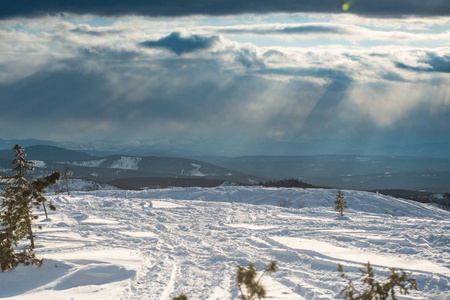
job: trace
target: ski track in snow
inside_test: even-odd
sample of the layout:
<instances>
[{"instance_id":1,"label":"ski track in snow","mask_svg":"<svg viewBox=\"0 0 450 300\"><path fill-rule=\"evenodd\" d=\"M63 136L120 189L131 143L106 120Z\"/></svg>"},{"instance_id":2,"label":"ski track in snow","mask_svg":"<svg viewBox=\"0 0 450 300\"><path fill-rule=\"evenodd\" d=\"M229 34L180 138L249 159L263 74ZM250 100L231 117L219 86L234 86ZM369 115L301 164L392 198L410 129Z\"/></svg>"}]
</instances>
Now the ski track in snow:
<instances>
[{"instance_id":1,"label":"ski track in snow","mask_svg":"<svg viewBox=\"0 0 450 300\"><path fill-rule=\"evenodd\" d=\"M389 274L389 267L403 268L408 275L416 278L420 290L398 299L450 299L450 213L430 206L380 195L354 191L343 191L349 209L344 212L348 219L337 219L333 203L336 190L304 189L276 189L257 187L220 187L211 189L199 188L180 188L139 191L113 191L75 192L70 196L60 195L48 197L59 209L51 214L49 219L38 222L45 228L38 232L36 253L45 259L42 268L31 269L22 265L13 271L0 274L0 298L25 299L169 299L184 292L192 299L238 299L235 278L236 264L247 265L252 261L260 271L271 259L279 263L279 271L263 278L269 299L335 299L345 284L336 270L338 262L342 264L347 274L356 281L361 280L359 270L369 259L379 280L384 280ZM299 200L304 202L304 209L276 207L280 197L286 197L294 203ZM13 281L31 278L28 284L21 286Z\"/></svg>"}]
</instances>

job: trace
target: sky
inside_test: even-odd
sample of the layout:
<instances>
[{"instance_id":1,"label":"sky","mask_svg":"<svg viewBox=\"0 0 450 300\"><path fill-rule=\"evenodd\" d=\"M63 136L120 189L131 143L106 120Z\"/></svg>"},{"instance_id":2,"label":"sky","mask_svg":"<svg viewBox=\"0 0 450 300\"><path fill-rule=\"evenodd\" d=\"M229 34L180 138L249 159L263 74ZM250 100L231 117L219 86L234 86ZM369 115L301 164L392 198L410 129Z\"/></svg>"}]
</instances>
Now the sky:
<instances>
[{"instance_id":1,"label":"sky","mask_svg":"<svg viewBox=\"0 0 450 300\"><path fill-rule=\"evenodd\" d=\"M351 153L372 154L379 151L389 155L389 149L412 145L450 143L450 0L400 0L396 1L340 0L219 1L203 0L181 1L109 1L107 6L101 0L59 1L5 0L0 15L0 139L41 139L72 142L113 141L126 144L171 145L207 154L234 156L247 154L292 155L323 153Z\"/></svg>"}]
</instances>

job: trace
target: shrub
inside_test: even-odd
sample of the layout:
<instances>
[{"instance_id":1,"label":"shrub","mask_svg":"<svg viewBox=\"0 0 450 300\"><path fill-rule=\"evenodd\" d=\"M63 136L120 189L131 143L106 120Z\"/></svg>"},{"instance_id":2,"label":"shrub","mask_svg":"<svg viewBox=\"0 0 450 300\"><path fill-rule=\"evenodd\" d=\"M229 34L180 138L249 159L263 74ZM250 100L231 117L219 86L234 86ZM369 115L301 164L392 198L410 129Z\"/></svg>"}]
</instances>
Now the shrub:
<instances>
[{"instance_id":1,"label":"shrub","mask_svg":"<svg viewBox=\"0 0 450 300\"><path fill-rule=\"evenodd\" d=\"M304 200L297 200L296 203L296 207L299 209L304 208L306 205Z\"/></svg>"},{"instance_id":2,"label":"shrub","mask_svg":"<svg viewBox=\"0 0 450 300\"><path fill-rule=\"evenodd\" d=\"M292 206L293 203L287 198L285 197L283 197L279 199L278 204L280 207L284 207L288 208Z\"/></svg>"},{"instance_id":3,"label":"shrub","mask_svg":"<svg viewBox=\"0 0 450 300\"><path fill-rule=\"evenodd\" d=\"M188 297L185 293L181 293L180 295L174 297L173 300L188 300Z\"/></svg>"},{"instance_id":4,"label":"shrub","mask_svg":"<svg viewBox=\"0 0 450 300\"><path fill-rule=\"evenodd\" d=\"M273 273L277 271L278 267L276 261L271 261L266 267L259 277L257 279L257 271L254 264L249 264L248 268L238 265L237 268L237 283L240 295L240 300L250 300L258 298L259 299L266 297L266 291L264 287L260 282L260 281L264 274L269 273Z\"/></svg>"},{"instance_id":5,"label":"shrub","mask_svg":"<svg viewBox=\"0 0 450 300\"><path fill-rule=\"evenodd\" d=\"M401 294L408 294L411 289L417 289L416 279L412 278L408 278L405 272L401 268L399 273L395 268L390 268L391 274L386 282L382 283L375 281L373 270L369 261L365 266L367 270L360 269L361 273L365 276L362 285L365 289L360 291L355 286L353 282L344 272L342 266L338 263L338 269L341 277L347 280L347 286L340 291L339 295L346 293L344 299L354 299L371 300L378 299L382 300L386 299L390 296L392 300L395 300L396 289L397 287Z\"/></svg>"}]
</instances>

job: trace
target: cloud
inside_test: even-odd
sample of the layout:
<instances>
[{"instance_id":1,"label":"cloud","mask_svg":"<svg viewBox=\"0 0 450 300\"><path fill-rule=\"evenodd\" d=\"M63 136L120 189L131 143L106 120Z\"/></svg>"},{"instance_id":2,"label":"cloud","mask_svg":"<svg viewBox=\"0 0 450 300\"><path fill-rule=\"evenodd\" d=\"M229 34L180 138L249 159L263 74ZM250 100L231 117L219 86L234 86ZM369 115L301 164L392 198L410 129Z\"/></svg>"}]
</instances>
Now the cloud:
<instances>
[{"instance_id":1,"label":"cloud","mask_svg":"<svg viewBox=\"0 0 450 300\"><path fill-rule=\"evenodd\" d=\"M268 47L257 46L240 36L234 41L194 22L184 21L183 26L164 21L148 21L143 18L120 19L108 26L87 25L85 17L61 25L58 18L27 20L26 31L12 21L3 21L14 26L0 30L0 98L2 102L0 125L6 137L29 137L64 140L112 139L116 140L169 139L176 141L195 140L200 148L217 150L243 147L254 154L267 147L256 147L274 141L289 145L305 139L339 139L350 136L357 140L396 131L409 137L412 131L425 138L449 134L448 119L450 113L448 69L450 50L446 47L432 49L407 46L370 47L327 45L320 47L287 47L282 44ZM281 25L277 23L258 27L269 29L303 27L295 24ZM259 26L236 26L233 28L254 29Z\"/></svg>"},{"instance_id":2,"label":"cloud","mask_svg":"<svg viewBox=\"0 0 450 300\"><path fill-rule=\"evenodd\" d=\"M378 20L378 24L372 24L368 26L361 25L363 18L359 17L353 19L356 23L342 22L303 23L291 24L270 23L268 24L244 25L200 27L199 30L212 34L217 34L236 37L238 35L247 36L251 38L255 36L267 36L285 41L295 42L296 46L300 45L299 40L306 41L317 40L319 45L323 44L325 39L328 43L341 44L348 46L374 44L372 43L390 45L394 44L404 46L410 44L418 45L418 43L429 44L431 43L438 44L450 39L450 31L446 30L440 31L435 31L430 28L422 28L418 30L404 29L400 30L395 27L386 27L385 23L395 23L392 19ZM449 27L450 23L443 25L437 25L441 23L438 21L426 24L430 27L435 26Z\"/></svg>"},{"instance_id":3,"label":"cloud","mask_svg":"<svg viewBox=\"0 0 450 300\"><path fill-rule=\"evenodd\" d=\"M111 16L133 15L156 16L216 15L257 14L280 12L294 13L298 12L343 13L342 7L345 1L289 0L280 0L276 1L268 0L248 0L244 2L240 0L220 1L199 0L185 1L172 0L162 1L118 0L109 1L106 5L102 0L59 1L47 0L34 1L24 0L3 0L0 18L9 18L23 16L27 17L40 16L48 14L54 15L63 13L88 14ZM436 15L450 15L450 3L446 0L429 0L425 2L421 0L389 0L367 1L352 1L348 8L347 12L355 14L385 16L415 15L419 16Z\"/></svg>"},{"instance_id":4,"label":"cloud","mask_svg":"<svg viewBox=\"0 0 450 300\"><path fill-rule=\"evenodd\" d=\"M347 107L351 109L345 113L345 118L352 119L352 122L359 120L364 120L372 122L380 129L394 130L403 129L426 131L430 129L430 134L433 135L433 131L446 131L450 129L444 129L442 121L450 115L450 108L447 96L450 90L447 86L449 82L447 78L438 88L425 82L417 83L404 82L398 83L389 82L368 84L355 83L347 90Z\"/></svg>"},{"instance_id":5,"label":"cloud","mask_svg":"<svg viewBox=\"0 0 450 300\"><path fill-rule=\"evenodd\" d=\"M217 30L217 32L224 34L256 34L260 35L277 34L294 34L298 35L311 34L348 34L352 33L343 26L339 26L326 24L303 24L289 25L272 24L268 25L258 25L236 26L225 27Z\"/></svg>"},{"instance_id":6,"label":"cloud","mask_svg":"<svg viewBox=\"0 0 450 300\"><path fill-rule=\"evenodd\" d=\"M123 32L122 30L117 30L99 29L93 28L87 24L81 24L77 26L74 29L70 30L71 32L85 34L99 37L112 34L119 34Z\"/></svg>"},{"instance_id":7,"label":"cloud","mask_svg":"<svg viewBox=\"0 0 450 300\"><path fill-rule=\"evenodd\" d=\"M287 67L283 68L267 68L254 72L260 74L267 75L274 74L286 76L303 77L307 77L307 76L323 78L344 79L348 79L348 75L344 72L340 70L329 68L323 68L311 67L307 68L295 67Z\"/></svg>"},{"instance_id":8,"label":"cloud","mask_svg":"<svg viewBox=\"0 0 450 300\"><path fill-rule=\"evenodd\" d=\"M431 52L427 52L424 57L418 58L417 62L410 64L403 62L396 62L396 67L399 68L419 72L435 72L450 73L450 54L441 55Z\"/></svg>"},{"instance_id":9,"label":"cloud","mask_svg":"<svg viewBox=\"0 0 450 300\"><path fill-rule=\"evenodd\" d=\"M198 35L191 35L183 38L179 32L173 32L167 36L158 40L154 41L146 41L141 43L142 46L149 48L162 48L170 50L178 55L186 53L194 52L200 50L205 50L210 48L220 40L218 36L207 37Z\"/></svg>"}]
</instances>

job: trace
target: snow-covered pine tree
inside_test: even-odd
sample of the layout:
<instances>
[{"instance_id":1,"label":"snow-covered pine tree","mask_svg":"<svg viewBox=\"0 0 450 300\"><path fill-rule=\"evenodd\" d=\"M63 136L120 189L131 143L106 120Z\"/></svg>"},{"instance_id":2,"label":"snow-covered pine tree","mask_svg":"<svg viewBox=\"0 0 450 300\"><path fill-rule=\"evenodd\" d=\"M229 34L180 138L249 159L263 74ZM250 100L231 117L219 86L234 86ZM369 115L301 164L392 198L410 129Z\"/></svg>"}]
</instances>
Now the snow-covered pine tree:
<instances>
[{"instance_id":1,"label":"snow-covered pine tree","mask_svg":"<svg viewBox=\"0 0 450 300\"><path fill-rule=\"evenodd\" d=\"M346 205L346 201L344 201L344 195L342 191L340 190L339 189L337 193L335 196L336 200L334 202L336 205L337 206L333 209L339 212L339 217L343 217L344 216L343 211L348 208Z\"/></svg>"},{"instance_id":2,"label":"snow-covered pine tree","mask_svg":"<svg viewBox=\"0 0 450 300\"><path fill-rule=\"evenodd\" d=\"M35 247L34 243L33 222L37 217L32 212L32 205L39 206L47 201L43 195L50 184L56 183L61 176L60 172L55 172L47 177L37 179L31 183L25 178L25 174L33 170L34 163L25 159L26 155L21 146L17 145L13 148L16 157L13 160L15 175L2 177L6 185L0 195L2 199L0 214L0 264L2 271L7 271L15 267L20 263L38 265L42 264L42 260L38 259L33 252ZM30 244L22 247L18 253L16 250L19 242L25 238L30 240Z\"/></svg>"},{"instance_id":3,"label":"snow-covered pine tree","mask_svg":"<svg viewBox=\"0 0 450 300\"><path fill-rule=\"evenodd\" d=\"M17 144L13 149L15 156L13 160L15 174L11 176L3 176L2 178L6 185L1 194L2 200L0 218L2 227L0 231L0 264L3 272L15 267L19 263L20 258L13 247L17 247L19 241L26 237L28 230L27 218L23 216L24 205L26 202L27 192L29 185L29 181L23 176L28 172L33 171L33 167L34 163L26 160L25 157L24 149Z\"/></svg>"}]
</instances>

